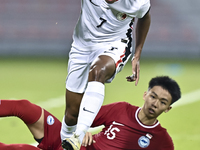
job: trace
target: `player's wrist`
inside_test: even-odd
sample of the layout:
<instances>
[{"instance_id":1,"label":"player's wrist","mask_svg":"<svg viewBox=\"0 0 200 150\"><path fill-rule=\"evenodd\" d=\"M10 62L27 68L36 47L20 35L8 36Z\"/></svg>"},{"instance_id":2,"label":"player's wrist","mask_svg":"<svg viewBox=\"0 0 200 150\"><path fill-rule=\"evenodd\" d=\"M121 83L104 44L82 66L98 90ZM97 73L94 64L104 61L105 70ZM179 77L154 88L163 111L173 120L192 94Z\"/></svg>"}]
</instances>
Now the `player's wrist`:
<instances>
[{"instance_id":1,"label":"player's wrist","mask_svg":"<svg viewBox=\"0 0 200 150\"><path fill-rule=\"evenodd\" d=\"M131 60L131 61L135 60L133 61L139 61L140 59L140 57L134 55Z\"/></svg>"}]
</instances>

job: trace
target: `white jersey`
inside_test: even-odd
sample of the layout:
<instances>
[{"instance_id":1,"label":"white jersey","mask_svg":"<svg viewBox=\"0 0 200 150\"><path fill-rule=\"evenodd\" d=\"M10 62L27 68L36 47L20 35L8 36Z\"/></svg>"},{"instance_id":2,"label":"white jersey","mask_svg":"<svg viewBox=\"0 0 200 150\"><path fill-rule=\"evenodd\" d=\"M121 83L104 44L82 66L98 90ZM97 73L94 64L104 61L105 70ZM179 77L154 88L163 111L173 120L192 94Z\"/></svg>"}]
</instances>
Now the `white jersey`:
<instances>
[{"instance_id":1,"label":"white jersey","mask_svg":"<svg viewBox=\"0 0 200 150\"><path fill-rule=\"evenodd\" d=\"M82 0L82 6L81 14L75 29L74 32L73 39L74 41L72 45L74 47L81 50L95 50L97 46L105 45L106 43L105 42L109 43L126 37L127 30L130 28L129 24L130 24L133 18L141 18L146 14L150 7L150 0L119 0L114 3L110 4L109 4L104 0Z\"/></svg>"}]
</instances>

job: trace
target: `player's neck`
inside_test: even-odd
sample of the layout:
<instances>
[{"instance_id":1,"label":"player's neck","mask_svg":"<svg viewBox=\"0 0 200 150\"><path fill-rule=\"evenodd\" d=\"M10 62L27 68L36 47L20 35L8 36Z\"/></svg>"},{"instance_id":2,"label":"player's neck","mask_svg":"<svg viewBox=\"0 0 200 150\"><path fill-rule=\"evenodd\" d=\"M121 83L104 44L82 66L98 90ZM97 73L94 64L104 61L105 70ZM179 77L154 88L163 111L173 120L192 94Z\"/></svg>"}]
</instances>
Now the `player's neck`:
<instances>
[{"instance_id":1,"label":"player's neck","mask_svg":"<svg viewBox=\"0 0 200 150\"><path fill-rule=\"evenodd\" d=\"M141 109L138 114L138 117L141 123L145 125L153 125L157 122L157 118L148 118L145 114L143 110L144 109Z\"/></svg>"}]
</instances>

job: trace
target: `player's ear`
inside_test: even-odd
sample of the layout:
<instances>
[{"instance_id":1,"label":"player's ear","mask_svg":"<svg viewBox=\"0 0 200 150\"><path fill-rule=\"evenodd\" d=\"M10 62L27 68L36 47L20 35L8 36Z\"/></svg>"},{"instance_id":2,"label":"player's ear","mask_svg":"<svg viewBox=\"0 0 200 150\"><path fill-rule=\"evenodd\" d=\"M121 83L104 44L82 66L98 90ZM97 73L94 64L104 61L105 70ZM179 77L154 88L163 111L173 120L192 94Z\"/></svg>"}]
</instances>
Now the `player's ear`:
<instances>
[{"instance_id":1,"label":"player's ear","mask_svg":"<svg viewBox=\"0 0 200 150\"><path fill-rule=\"evenodd\" d=\"M169 106L164 112L166 113L173 108L171 107L173 106Z\"/></svg>"},{"instance_id":2,"label":"player's ear","mask_svg":"<svg viewBox=\"0 0 200 150\"><path fill-rule=\"evenodd\" d=\"M147 94L146 90L143 95L143 99L144 101Z\"/></svg>"}]
</instances>

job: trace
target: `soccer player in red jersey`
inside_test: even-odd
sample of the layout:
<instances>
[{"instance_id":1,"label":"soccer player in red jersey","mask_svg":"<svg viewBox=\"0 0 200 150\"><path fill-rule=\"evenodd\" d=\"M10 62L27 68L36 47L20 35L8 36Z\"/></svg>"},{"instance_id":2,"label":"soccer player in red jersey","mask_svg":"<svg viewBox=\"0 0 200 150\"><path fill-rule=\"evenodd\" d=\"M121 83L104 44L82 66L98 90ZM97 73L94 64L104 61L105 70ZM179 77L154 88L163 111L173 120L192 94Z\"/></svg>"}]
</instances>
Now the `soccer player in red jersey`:
<instances>
[{"instance_id":1,"label":"soccer player in red jersey","mask_svg":"<svg viewBox=\"0 0 200 150\"><path fill-rule=\"evenodd\" d=\"M182 96L177 82L166 76L161 76L150 79L148 91L143 94L144 104L141 108L130 104L126 102L118 102L102 106L91 127L96 127L101 125L105 126L101 132L92 136L90 133L87 133L83 140L81 150L122 150L126 149L133 150L138 150L142 149L149 150L174 150L173 142L166 129L162 127L156 118L164 112L168 112L172 107L170 106ZM39 148L43 150L62 150L60 136L61 122L48 112L36 105L26 100L0 100L0 117L11 116L16 116L22 119L27 125L36 140L40 143L35 150ZM0 143L0 149L9 150L13 150L17 149L24 150L34 150L34 147L25 144L15 144L7 145ZM30 146L30 149L26 148Z\"/></svg>"},{"instance_id":2,"label":"soccer player in red jersey","mask_svg":"<svg viewBox=\"0 0 200 150\"><path fill-rule=\"evenodd\" d=\"M156 118L164 112L168 112L172 108L171 105L181 97L180 89L178 85L175 81L170 78L166 76L162 76L153 78L149 83L148 91L144 93L143 97L144 101L144 104L141 108L130 104L126 102L118 102L107 105L102 106L92 125L92 127L103 125L105 126L101 132L95 135L91 136L91 134L86 134L87 137L84 138L82 145L86 145L90 144L90 146L85 147L81 146L81 150L123 150L121 149L136 150L144 149L149 150L174 150L173 142L166 129L162 127ZM91 143L94 139L95 143Z\"/></svg>"},{"instance_id":3,"label":"soccer player in red jersey","mask_svg":"<svg viewBox=\"0 0 200 150\"><path fill-rule=\"evenodd\" d=\"M48 112L42 108L32 103L27 100L0 100L0 117L15 116L21 119L26 124L33 136L35 140L39 143L37 147L31 146L32 145L20 144L11 144L7 145L7 144L0 143L0 149L7 150L13 150L17 149L24 150L41 150L39 149L46 150L63 150L61 146L60 131L61 127L61 123L58 119Z\"/></svg>"}]
</instances>

